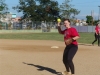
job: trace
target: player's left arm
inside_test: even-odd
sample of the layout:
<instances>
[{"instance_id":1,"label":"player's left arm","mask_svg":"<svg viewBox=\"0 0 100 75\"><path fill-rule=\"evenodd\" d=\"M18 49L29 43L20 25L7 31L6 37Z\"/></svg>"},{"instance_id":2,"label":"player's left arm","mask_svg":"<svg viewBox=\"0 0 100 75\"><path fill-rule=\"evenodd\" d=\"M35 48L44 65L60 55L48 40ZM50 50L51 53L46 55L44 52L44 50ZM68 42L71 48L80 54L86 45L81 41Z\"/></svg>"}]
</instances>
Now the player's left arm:
<instances>
[{"instance_id":1,"label":"player's left arm","mask_svg":"<svg viewBox=\"0 0 100 75\"><path fill-rule=\"evenodd\" d=\"M79 36L76 36L71 39L76 40L80 38Z\"/></svg>"}]
</instances>

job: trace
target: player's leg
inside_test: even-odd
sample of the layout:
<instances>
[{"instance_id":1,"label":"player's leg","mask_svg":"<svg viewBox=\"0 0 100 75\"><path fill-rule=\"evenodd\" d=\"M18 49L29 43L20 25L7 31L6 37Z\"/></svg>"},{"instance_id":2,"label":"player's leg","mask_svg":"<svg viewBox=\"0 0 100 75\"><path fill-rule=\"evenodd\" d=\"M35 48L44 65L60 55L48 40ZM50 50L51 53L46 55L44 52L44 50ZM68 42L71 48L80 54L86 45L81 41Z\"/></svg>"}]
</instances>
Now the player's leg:
<instances>
[{"instance_id":1,"label":"player's leg","mask_svg":"<svg viewBox=\"0 0 100 75\"><path fill-rule=\"evenodd\" d=\"M69 49L70 48L66 46L64 50L63 57L63 62L65 66L66 70L67 71L62 72L63 75L65 75L71 72L70 71L69 65L67 61L67 60Z\"/></svg>"},{"instance_id":2,"label":"player's leg","mask_svg":"<svg viewBox=\"0 0 100 75\"><path fill-rule=\"evenodd\" d=\"M100 33L98 36L98 46L100 46Z\"/></svg>"},{"instance_id":3,"label":"player's leg","mask_svg":"<svg viewBox=\"0 0 100 75\"><path fill-rule=\"evenodd\" d=\"M99 35L96 35L96 32L94 36L95 36L95 39L92 43L93 46L95 42L96 42L98 38L97 36Z\"/></svg>"},{"instance_id":4,"label":"player's leg","mask_svg":"<svg viewBox=\"0 0 100 75\"><path fill-rule=\"evenodd\" d=\"M74 45L70 45L70 46L65 48L63 56L63 62L65 66L66 70L64 73L64 75L69 74L70 74L70 69L71 71L71 73L74 74L75 73L74 70L74 65L72 60L78 49L78 46ZM67 71L67 72L66 73L66 71Z\"/></svg>"},{"instance_id":5,"label":"player's leg","mask_svg":"<svg viewBox=\"0 0 100 75\"><path fill-rule=\"evenodd\" d=\"M73 44L68 53L68 57L67 61L69 65L71 72L71 74L75 74L75 70L73 61L72 61L74 56L75 56L76 53L78 49L78 46L74 45Z\"/></svg>"}]
</instances>

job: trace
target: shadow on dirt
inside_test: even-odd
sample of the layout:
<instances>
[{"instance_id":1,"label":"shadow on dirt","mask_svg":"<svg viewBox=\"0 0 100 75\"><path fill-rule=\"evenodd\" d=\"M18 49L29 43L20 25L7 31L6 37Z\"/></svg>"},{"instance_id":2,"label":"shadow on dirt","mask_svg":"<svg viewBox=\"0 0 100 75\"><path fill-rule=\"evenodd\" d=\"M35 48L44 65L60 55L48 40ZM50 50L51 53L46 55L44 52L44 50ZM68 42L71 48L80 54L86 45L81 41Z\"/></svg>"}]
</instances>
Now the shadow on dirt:
<instances>
[{"instance_id":1,"label":"shadow on dirt","mask_svg":"<svg viewBox=\"0 0 100 75\"><path fill-rule=\"evenodd\" d=\"M40 71L44 71L45 70L53 74L60 75L61 75L61 72L57 72L57 71L51 68L42 66L41 65L37 65L29 63L25 63L25 62L22 63L30 66L33 66L39 69L36 70Z\"/></svg>"}]
</instances>

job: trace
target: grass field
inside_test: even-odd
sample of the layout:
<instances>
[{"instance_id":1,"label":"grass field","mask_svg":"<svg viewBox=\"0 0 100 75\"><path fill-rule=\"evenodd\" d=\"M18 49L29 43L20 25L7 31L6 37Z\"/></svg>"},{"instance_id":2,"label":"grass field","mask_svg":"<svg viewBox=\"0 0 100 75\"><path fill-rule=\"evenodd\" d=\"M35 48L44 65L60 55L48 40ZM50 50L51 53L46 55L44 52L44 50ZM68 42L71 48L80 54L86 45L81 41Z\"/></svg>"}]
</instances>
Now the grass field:
<instances>
[{"instance_id":1,"label":"grass field","mask_svg":"<svg viewBox=\"0 0 100 75\"><path fill-rule=\"evenodd\" d=\"M3 34L4 33L0 34L0 39L15 39L28 40L52 40L63 41L63 35L62 35L58 33L13 33ZM91 44L91 43L94 39L94 33L79 33L80 37L81 38L77 41L80 43L87 43Z\"/></svg>"}]
</instances>

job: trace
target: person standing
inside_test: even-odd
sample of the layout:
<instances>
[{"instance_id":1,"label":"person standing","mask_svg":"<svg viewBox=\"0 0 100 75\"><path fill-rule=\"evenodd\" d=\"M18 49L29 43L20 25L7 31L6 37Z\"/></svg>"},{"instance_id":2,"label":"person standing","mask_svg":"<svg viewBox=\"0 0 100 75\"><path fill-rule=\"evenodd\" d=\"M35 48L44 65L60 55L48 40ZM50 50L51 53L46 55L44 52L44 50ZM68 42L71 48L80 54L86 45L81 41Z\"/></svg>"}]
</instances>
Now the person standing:
<instances>
[{"instance_id":1,"label":"person standing","mask_svg":"<svg viewBox=\"0 0 100 75\"><path fill-rule=\"evenodd\" d=\"M93 46L94 44L98 39L98 29L97 31L98 27L98 23L95 28L95 34L94 35L95 39L92 43Z\"/></svg>"},{"instance_id":2,"label":"person standing","mask_svg":"<svg viewBox=\"0 0 100 75\"><path fill-rule=\"evenodd\" d=\"M71 75L74 75L75 74L75 70L73 61L72 61L74 56L75 56L76 53L78 49L78 44L77 39L79 39L79 35L76 29L70 26L70 20L69 19L65 19L64 21L64 25L66 28L66 29L62 31L60 26L60 22L58 22L57 26L58 24L58 31L59 33L64 35L64 41L66 46L65 47L63 55L63 62L65 66L66 70L63 72L61 73L64 75L70 75L70 71L71 73ZM68 43L69 39L71 39L71 43ZM68 41L67 42L67 40L68 40Z\"/></svg>"},{"instance_id":3,"label":"person standing","mask_svg":"<svg viewBox=\"0 0 100 75\"><path fill-rule=\"evenodd\" d=\"M98 39L98 46L100 46L100 24L97 24L95 28L95 35L94 33L95 39L92 43L93 46L94 44Z\"/></svg>"},{"instance_id":4,"label":"person standing","mask_svg":"<svg viewBox=\"0 0 100 75\"><path fill-rule=\"evenodd\" d=\"M100 46L100 22L98 25L98 32L99 30L98 39L98 46Z\"/></svg>"}]
</instances>

